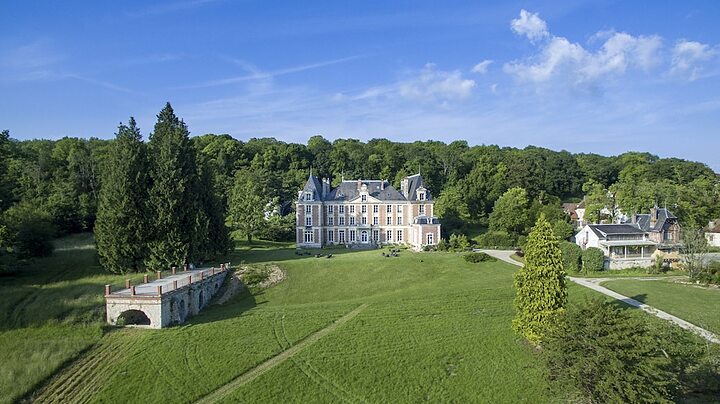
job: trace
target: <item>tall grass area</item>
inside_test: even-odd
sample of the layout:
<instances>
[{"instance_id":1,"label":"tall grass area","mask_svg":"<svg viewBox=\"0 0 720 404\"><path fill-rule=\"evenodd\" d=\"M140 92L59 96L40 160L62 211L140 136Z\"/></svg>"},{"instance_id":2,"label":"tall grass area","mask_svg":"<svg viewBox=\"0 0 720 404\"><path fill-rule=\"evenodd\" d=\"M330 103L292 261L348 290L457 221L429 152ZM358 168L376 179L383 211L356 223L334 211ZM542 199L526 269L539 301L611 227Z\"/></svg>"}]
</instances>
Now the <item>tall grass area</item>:
<instances>
[{"instance_id":1,"label":"tall grass area","mask_svg":"<svg viewBox=\"0 0 720 404\"><path fill-rule=\"evenodd\" d=\"M98 341L102 335L101 322L103 310L102 303L103 284L116 280L102 271L97 262L94 250L85 247L93 244L92 235L81 235L62 240L61 248L48 258L36 260L20 270L0 276L0 364L0 403L12 402L58 369L61 365Z\"/></svg>"},{"instance_id":2,"label":"tall grass area","mask_svg":"<svg viewBox=\"0 0 720 404\"><path fill-rule=\"evenodd\" d=\"M612 290L677 316L694 324L720 335L720 289L679 283L672 280L650 280L646 281L634 280L605 281L602 285Z\"/></svg>"}]
</instances>

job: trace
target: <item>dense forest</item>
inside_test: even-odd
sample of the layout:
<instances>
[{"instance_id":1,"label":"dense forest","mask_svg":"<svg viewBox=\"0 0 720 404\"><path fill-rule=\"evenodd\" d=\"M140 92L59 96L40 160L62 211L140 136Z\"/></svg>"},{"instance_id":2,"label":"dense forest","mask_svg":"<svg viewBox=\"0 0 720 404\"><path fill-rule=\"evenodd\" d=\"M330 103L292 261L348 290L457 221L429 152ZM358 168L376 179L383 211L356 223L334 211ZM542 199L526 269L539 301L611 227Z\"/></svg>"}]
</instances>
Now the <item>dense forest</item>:
<instances>
[{"instance_id":1,"label":"dense forest","mask_svg":"<svg viewBox=\"0 0 720 404\"><path fill-rule=\"evenodd\" d=\"M488 145L470 146L467 141L401 143L379 138L364 142L354 139L329 140L314 135L306 144L288 143L271 138L253 138L245 142L228 135L207 134L193 137L168 104L158 116L158 122L145 143L133 119L118 128L115 140L71 138L16 141L7 130L0 135L0 265L6 267L16 260L50 253L50 237L94 230L104 198L108 209L118 206L117 198L130 196L117 194L132 185L125 182L129 175L146 175L148 179L134 179L139 201L124 201L150 215L142 218L157 228L134 231L155 233L155 240L147 240L151 252L132 252L140 255L132 267L138 269L141 257L147 262L168 260L159 244L170 243L173 248L185 248L186 258L202 259L221 252L222 248L211 248L187 235L202 226L204 237L212 237L226 226L247 236L273 239L292 238L294 221L293 203L310 170L336 184L343 178L386 178L398 186L402 177L421 172L436 201L436 212L442 219L445 235L481 229L523 235L542 211L564 237L568 231L559 204L564 201L580 201L586 194L589 214L603 206L628 213L647 212L654 203L666 206L679 217L684 226L700 227L720 215L720 179L706 164L634 152L608 157L595 154L576 154L531 146L521 149ZM196 223L190 224L173 217L192 214ZM172 242L159 235L177 231ZM152 224L160 213L166 215L165 222ZM499 204L493 221L494 205ZM269 217L262 213L275 210Z\"/></svg>"}]
</instances>

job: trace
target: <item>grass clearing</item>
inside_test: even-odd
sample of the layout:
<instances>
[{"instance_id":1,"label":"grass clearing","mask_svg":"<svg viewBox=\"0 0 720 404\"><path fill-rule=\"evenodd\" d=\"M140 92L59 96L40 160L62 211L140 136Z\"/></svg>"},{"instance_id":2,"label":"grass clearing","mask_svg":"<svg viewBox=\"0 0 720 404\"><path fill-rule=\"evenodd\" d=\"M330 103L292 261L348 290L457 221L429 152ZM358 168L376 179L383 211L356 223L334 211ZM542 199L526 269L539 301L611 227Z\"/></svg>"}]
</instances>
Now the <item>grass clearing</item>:
<instances>
[{"instance_id":1,"label":"grass clearing","mask_svg":"<svg viewBox=\"0 0 720 404\"><path fill-rule=\"evenodd\" d=\"M669 279L664 280L616 280L603 282L602 285L614 291L667 312L720 335L720 289L679 283Z\"/></svg>"},{"instance_id":2,"label":"grass clearing","mask_svg":"<svg viewBox=\"0 0 720 404\"><path fill-rule=\"evenodd\" d=\"M398 257L383 258L380 250L361 251L335 249L310 252L333 253L333 258L298 255L290 243L241 243L229 259L233 263L277 263L287 274L285 281L269 289L245 291L222 306L210 307L184 325L163 330L116 329L103 326L102 286L107 283L121 285L126 277L102 272L91 248L72 248L93 243L87 235L65 243L67 248L2 282L2 322L0 359L11 364L0 374L1 402L11 402L42 385L46 387L33 395L43 401L135 401L188 402L198 400L323 329L361 305L369 305L354 318L257 377L229 392L228 401L260 402L289 400L319 402L344 401L397 402L420 401L557 401L548 388L545 371L533 350L511 331L510 322L514 313L512 276L517 267L503 262L466 263L462 254L401 252ZM569 283L570 301L576 301L599 294Z\"/></svg>"}]
</instances>

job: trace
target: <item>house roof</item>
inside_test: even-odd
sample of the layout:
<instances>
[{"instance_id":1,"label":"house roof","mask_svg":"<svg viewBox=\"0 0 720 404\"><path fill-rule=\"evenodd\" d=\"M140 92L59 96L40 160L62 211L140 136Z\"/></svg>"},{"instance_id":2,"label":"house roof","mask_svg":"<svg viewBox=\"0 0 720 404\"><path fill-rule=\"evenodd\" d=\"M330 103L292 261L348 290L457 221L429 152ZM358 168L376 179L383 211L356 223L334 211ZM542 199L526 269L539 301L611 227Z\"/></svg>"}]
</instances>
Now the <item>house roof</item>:
<instances>
[{"instance_id":1,"label":"house roof","mask_svg":"<svg viewBox=\"0 0 720 404\"><path fill-rule=\"evenodd\" d=\"M389 182L382 180L360 180L361 184L367 185L368 194L374 198L385 201L391 201L393 200L402 201L406 200ZM325 200L330 201L347 201L352 200L358 197L360 192L357 180L348 180L343 182L335 188L332 189Z\"/></svg>"},{"instance_id":2,"label":"house roof","mask_svg":"<svg viewBox=\"0 0 720 404\"><path fill-rule=\"evenodd\" d=\"M313 199L318 200L322 200L322 184L320 179L316 176L310 175L303 189L303 192L313 192Z\"/></svg>"},{"instance_id":3,"label":"house roof","mask_svg":"<svg viewBox=\"0 0 720 404\"><path fill-rule=\"evenodd\" d=\"M705 232L710 233L720 233L720 219L715 219L710 223L708 227L706 227Z\"/></svg>"},{"instance_id":4,"label":"house roof","mask_svg":"<svg viewBox=\"0 0 720 404\"><path fill-rule=\"evenodd\" d=\"M635 221L642 230L650 232L662 232L666 224L674 221L678 218L665 208L658 208L656 205L649 214L636 214L634 217ZM654 214L655 216L655 223L653 224L651 219Z\"/></svg>"},{"instance_id":5,"label":"house roof","mask_svg":"<svg viewBox=\"0 0 720 404\"><path fill-rule=\"evenodd\" d=\"M439 220L435 217L429 217L422 215L424 216L419 216L415 218L414 223L415 224L440 224Z\"/></svg>"},{"instance_id":6,"label":"house roof","mask_svg":"<svg viewBox=\"0 0 720 404\"><path fill-rule=\"evenodd\" d=\"M609 235L619 235L638 234L642 234L646 233L635 225L629 224L594 224L588 226L598 237L603 238L607 237Z\"/></svg>"},{"instance_id":7,"label":"house roof","mask_svg":"<svg viewBox=\"0 0 720 404\"><path fill-rule=\"evenodd\" d=\"M578 218L576 210L578 204L574 203L563 203L562 206L563 210L568 214L569 214L571 219L573 220L577 220Z\"/></svg>"},{"instance_id":8,"label":"house roof","mask_svg":"<svg viewBox=\"0 0 720 404\"><path fill-rule=\"evenodd\" d=\"M408 180L408 191L407 200L414 201L418 200L417 197L417 192L416 192L419 188L424 187L422 176L420 174L416 174L405 178ZM425 200L432 200L432 197L429 191L426 191Z\"/></svg>"}]
</instances>

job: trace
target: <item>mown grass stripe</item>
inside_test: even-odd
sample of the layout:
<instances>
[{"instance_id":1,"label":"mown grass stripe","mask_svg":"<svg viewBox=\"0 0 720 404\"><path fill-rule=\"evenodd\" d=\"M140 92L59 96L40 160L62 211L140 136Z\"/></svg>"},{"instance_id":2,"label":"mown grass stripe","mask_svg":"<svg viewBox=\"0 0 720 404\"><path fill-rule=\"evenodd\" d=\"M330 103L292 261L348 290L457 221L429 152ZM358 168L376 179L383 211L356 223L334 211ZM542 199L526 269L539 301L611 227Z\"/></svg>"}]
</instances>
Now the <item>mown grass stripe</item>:
<instances>
[{"instance_id":1,"label":"mown grass stripe","mask_svg":"<svg viewBox=\"0 0 720 404\"><path fill-rule=\"evenodd\" d=\"M358 307L337 320L328 326L311 335L302 341L239 376L197 401L197 403L215 403L225 397L239 387L261 375L274 367L291 358L296 354L305 348L313 344L326 335L330 333L335 329L345 323L351 320L367 307L369 304L363 304Z\"/></svg>"}]
</instances>

